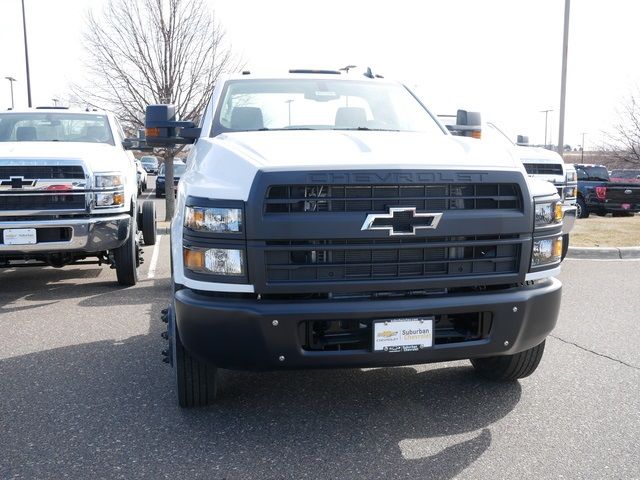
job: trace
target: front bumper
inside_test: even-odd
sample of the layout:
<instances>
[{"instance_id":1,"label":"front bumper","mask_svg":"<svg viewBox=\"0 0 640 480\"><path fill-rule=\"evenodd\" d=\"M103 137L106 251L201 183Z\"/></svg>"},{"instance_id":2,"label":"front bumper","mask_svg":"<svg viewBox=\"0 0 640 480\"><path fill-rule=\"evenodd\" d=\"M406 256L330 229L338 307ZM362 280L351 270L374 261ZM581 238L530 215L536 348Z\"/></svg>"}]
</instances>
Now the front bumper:
<instances>
[{"instance_id":1,"label":"front bumper","mask_svg":"<svg viewBox=\"0 0 640 480\"><path fill-rule=\"evenodd\" d=\"M44 242L28 245L7 245L0 243L0 255L18 253L48 253L68 251L99 252L115 249L123 244L129 236L131 215L124 213L116 215L105 217L51 220L33 220L0 222L0 242L2 241L1 230L10 229L33 228L37 231L41 229L70 229L69 239L65 241L56 241Z\"/></svg>"},{"instance_id":2,"label":"front bumper","mask_svg":"<svg viewBox=\"0 0 640 480\"><path fill-rule=\"evenodd\" d=\"M193 355L223 368L258 370L292 368L375 367L405 365L512 354L528 349L542 342L555 326L560 306L561 282L552 278L535 284L494 293L489 292L414 299L294 301L253 300L210 297L187 289L178 290L175 294L176 324L182 343ZM405 318L428 315L490 312L492 318L490 331L483 339L437 345L415 352L389 353L370 350L312 351L303 349L300 339L300 324L311 320L360 320L364 322L376 319Z\"/></svg>"}]
</instances>

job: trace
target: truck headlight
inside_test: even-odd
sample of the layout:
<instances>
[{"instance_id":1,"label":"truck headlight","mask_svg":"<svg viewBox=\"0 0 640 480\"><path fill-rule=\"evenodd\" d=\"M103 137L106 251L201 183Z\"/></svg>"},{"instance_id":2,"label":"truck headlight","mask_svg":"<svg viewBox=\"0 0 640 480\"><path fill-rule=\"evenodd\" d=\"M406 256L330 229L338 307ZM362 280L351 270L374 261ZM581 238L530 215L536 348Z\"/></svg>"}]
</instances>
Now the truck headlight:
<instances>
[{"instance_id":1,"label":"truck headlight","mask_svg":"<svg viewBox=\"0 0 640 480\"><path fill-rule=\"evenodd\" d=\"M563 217L562 203L559 201L550 201L552 202L536 203L535 206L535 225L536 227L552 225L561 222Z\"/></svg>"},{"instance_id":2,"label":"truck headlight","mask_svg":"<svg viewBox=\"0 0 640 480\"><path fill-rule=\"evenodd\" d=\"M194 272L217 275L236 276L243 276L245 273L244 260L244 251L236 249L208 248L210 249L201 248L185 247L183 251L184 253L184 264L186 268Z\"/></svg>"},{"instance_id":3,"label":"truck headlight","mask_svg":"<svg viewBox=\"0 0 640 480\"><path fill-rule=\"evenodd\" d=\"M99 189L107 189L118 188L124 186L124 179L123 175L115 175L111 174L107 175L95 175L94 180L95 187Z\"/></svg>"},{"instance_id":4,"label":"truck headlight","mask_svg":"<svg viewBox=\"0 0 640 480\"><path fill-rule=\"evenodd\" d=\"M216 233L241 233L243 230L243 218L242 209L236 208L202 207L186 206L184 226L190 229L197 231Z\"/></svg>"},{"instance_id":5,"label":"truck headlight","mask_svg":"<svg viewBox=\"0 0 640 480\"><path fill-rule=\"evenodd\" d=\"M124 205L124 194L121 192L106 192L102 193L96 193L96 207L116 207Z\"/></svg>"},{"instance_id":6,"label":"truck headlight","mask_svg":"<svg viewBox=\"0 0 640 480\"><path fill-rule=\"evenodd\" d=\"M569 182L576 182L577 180L577 175L576 171L568 171L566 174L566 181Z\"/></svg>"},{"instance_id":7,"label":"truck headlight","mask_svg":"<svg viewBox=\"0 0 640 480\"><path fill-rule=\"evenodd\" d=\"M534 239L531 260L531 267L536 267L558 263L561 261L562 254L563 240L562 236L554 238Z\"/></svg>"}]
</instances>

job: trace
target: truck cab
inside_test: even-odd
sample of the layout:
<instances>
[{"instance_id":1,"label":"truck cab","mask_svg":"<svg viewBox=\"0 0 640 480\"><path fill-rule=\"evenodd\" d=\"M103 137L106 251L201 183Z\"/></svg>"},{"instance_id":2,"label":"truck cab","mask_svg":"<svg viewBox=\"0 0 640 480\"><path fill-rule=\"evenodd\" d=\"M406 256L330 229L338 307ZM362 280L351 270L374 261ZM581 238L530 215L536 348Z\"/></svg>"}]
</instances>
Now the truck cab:
<instances>
[{"instance_id":1,"label":"truck cab","mask_svg":"<svg viewBox=\"0 0 640 480\"><path fill-rule=\"evenodd\" d=\"M149 105L146 117L146 140L151 147L192 143L185 172L180 181L171 232L173 296L161 319L167 323L165 360L174 367L178 403L184 407L206 405L217 399L220 369L279 370L309 368L381 367L469 359L479 374L489 379L514 381L534 372L543 354L545 338L557 324L562 284L556 279L563 257L563 203L554 185L528 176L514 152L472 139L453 136L405 85L371 75L359 76L339 72L294 70L273 77L248 73L219 79L200 125L177 119L173 105Z\"/></svg>"},{"instance_id":2,"label":"truck cab","mask_svg":"<svg viewBox=\"0 0 640 480\"><path fill-rule=\"evenodd\" d=\"M78 110L56 107L0 112L0 267L48 265L58 267L80 262L106 263L116 269L118 283L131 286L137 282L137 268L140 262L140 246L139 229L143 232L146 245L155 243L155 208L153 204L139 205L136 163L119 122L111 113L93 110Z\"/></svg>"}]
</instances>

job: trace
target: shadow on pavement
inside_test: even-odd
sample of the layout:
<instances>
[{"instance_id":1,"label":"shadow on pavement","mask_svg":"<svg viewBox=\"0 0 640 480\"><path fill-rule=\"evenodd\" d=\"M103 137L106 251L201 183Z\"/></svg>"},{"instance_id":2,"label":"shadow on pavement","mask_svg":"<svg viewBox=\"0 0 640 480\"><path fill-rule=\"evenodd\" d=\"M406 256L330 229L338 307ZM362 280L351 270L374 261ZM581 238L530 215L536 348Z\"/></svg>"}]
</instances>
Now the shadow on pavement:
<instances>
[{"instance_id":1,"label":"shadow on pavement","mask_svg":"<svg viewBox=\"0 0 640 480\"><path fill-rule=\"evenodd\" d=\"M215 407L185 411L177 408L171 368L161 362L160 321L153 322L150 334L121 341L104 341L55 349L0 361L1 402L0 477L46 478L68 476L72 478L100 477L117 478L270 478L453 478L480 457L491 444L490 426L510 412L520 400L521 385L485 383L477 378L469 367L434 368L417 374L413 368L252 373L226 372L224 395ZM403 452L402 442L416 439L430 447L427 452Z\"/></svg>"},{"instance_id":2,"label":"shadow on pavement","mask_svg":"<svg viewBox=\"0 0 640 480\"><path fill-rule=\"evenodd\" d=\"M89 307L113 305L116 300L118 304L135 305L148 302L151 297L155 298L159 301L168 302L167 291L153 288L157 283L165 281L168 286L168 279L149 280L141 278L136 287L123 287L117 284L114 277L108 280L96 280L107 267L103 266L94 268L77 268L69 267L58 269L44 267L22 268L4 272L0 277L0 314L37 308L65 300L82 299L77 305ZM6 306L19 299L23 299L31 302L49 302L30 305Z\"/></svg>"}]
</instances>

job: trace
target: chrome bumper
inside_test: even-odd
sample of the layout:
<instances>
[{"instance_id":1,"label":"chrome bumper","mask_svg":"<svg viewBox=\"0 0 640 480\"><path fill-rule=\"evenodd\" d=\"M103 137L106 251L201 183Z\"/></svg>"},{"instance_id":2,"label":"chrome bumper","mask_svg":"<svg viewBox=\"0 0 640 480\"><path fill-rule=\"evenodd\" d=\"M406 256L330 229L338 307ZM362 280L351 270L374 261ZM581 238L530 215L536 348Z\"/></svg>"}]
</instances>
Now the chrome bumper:
<instances>
[{"instance_id":1,"label":"chrome bumper","mask_svg":"<svg viewBox=\"0 0 640 480\"><path fill-rule=\"evenodd\" d=\"M99 252L115 249L123 244L129 236L130 215L125 213L106 217L85 218L75 219L47 220L5 221L0 223L0 230L9 229L32 228L36 229L57 228L71 228L71 235L69 241L45 242L27 245L7 245L0 243L0 254L7 253L24 253L37 252L35 253L70 251Z\"/></svg>"},{"instance_id":2,"label":"chrome bumper","mask_svg":"<svg viewBox=\"0 0 640 480\"><path fill-rule=\"evenodd\" d=\"M562 208L563 210L563 223L562 234L568 234L573 228L576 220L577 214L577 207L573 205L568 206L564 204Z\"/></svg>"}]
</instances>

